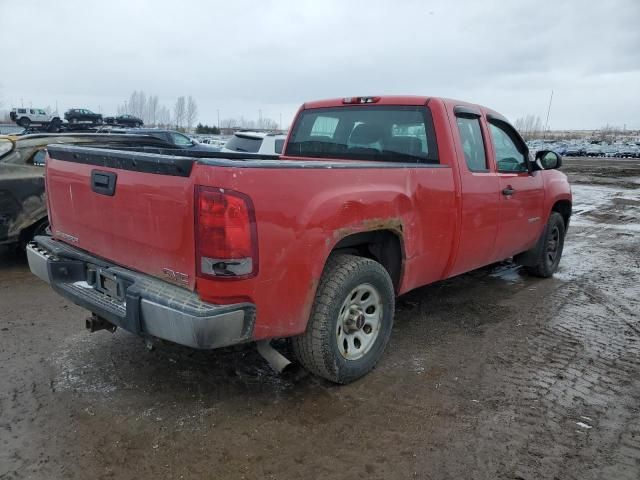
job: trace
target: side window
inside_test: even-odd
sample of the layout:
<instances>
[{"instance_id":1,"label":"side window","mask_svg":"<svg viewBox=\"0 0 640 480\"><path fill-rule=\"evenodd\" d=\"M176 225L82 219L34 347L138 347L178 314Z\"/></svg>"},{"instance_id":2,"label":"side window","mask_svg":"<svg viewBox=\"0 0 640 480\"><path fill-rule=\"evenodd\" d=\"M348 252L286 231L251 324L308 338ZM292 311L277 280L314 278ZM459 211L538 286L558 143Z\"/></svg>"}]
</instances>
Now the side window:
<instances>
[{"instance_id":1,"label":"side window","mask_svg":"<svg viewBox=\"0 0 640 480\"><path fill-rule=\"evenodd\" d=\"M42 150L37 151L33 157L32 158L32 162L34 166L44 166L45 164L45 159L46 153L45 149L40 149Z\"/></svg>"},{"instance_id":2,"label":"side window","mask_svg":"<svg viewBox=\"0 0 640 480\"><path fill-rule=\"evenodd\" d=\"M285 140L283 139L276 139L275 142L274 150L276 154L281 154L282 152Z\"/></svg>"},{"instance_id":3,"label":"side window","mask_svg":"<svg viewBox=\"0 0 640 480\"><path fill-rule=\"evenodd\" d=\"M176 133L171 132L172 133L170 133L173 144L179 146L192 146L193 144L191 140L187 137L183 135Z\"/></svg>"},{"instance_id":4,"label":"side window","mask_svg":"<svg viewBox=\"0 0 640 480\"><path fill-rule=\"evenodd\" d=\"M469 170L473 172L477 172L488 171L488 168L481 128L479 118L457 117L456 119L466 163Z\"/></svg>"},{"instance_id":5,"label":"side window","mask_svg":"<svg viewBox=\"0 0 640 480\"><path fill-rule=\"evenodd\" d=\"M526 155L523 147L514 132L508 127L492 122L490 125L490 130L495 150L497 167L499 172L523 172L527 171Z\"/></svg>"}]
</instances>

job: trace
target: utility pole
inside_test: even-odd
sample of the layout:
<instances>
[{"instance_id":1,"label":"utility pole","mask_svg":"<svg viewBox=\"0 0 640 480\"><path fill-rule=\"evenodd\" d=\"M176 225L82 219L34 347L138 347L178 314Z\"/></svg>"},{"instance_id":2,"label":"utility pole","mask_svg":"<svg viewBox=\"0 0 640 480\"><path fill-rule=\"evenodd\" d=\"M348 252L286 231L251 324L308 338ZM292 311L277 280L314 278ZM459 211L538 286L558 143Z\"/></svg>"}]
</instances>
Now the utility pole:
<instances>
[{"instance_id":1,"label":"utility pole","mask_svg":"<svg viewBox=\"0 0 640 480\"><path fill-rule=\"evenodd\" d=\"M220 118L219 109L217 109L217 128L220 129Z\"/></svg>"},{"instance_id":2,"label":"utility pole","mask_svg":"<svg viewBox=\"0 0 640 480\"><path fill-rule=\"evenodd\" d=\"M553 91L552 89L549 102L547 114L546 118L545 133L542 138L546 138L546 132L548 131L549 127L549 119L552 102L553 96Z\"/></svg>"},{"instance_id":3,"label":"utility pole","mask_svg":"<svg viewBox=\"0 0 640 480\"><path fill-rule=\"evenodd\" d=\"M282 115L280 112L279 117L279 129L280 131L284 130L282 128Z\"/></svg>"}]
</instances>

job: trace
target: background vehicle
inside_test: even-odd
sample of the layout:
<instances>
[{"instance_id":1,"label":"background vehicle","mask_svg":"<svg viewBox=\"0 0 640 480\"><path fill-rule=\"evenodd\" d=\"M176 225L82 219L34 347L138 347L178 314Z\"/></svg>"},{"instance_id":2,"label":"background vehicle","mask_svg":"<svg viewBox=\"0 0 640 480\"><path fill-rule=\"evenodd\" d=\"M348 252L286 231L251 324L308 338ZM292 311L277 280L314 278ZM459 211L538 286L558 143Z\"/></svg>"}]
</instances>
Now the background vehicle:
<instances>
[{"instance_id":1,"label":"background vehicle","mask_svg":"<svg viewBox=\"0 0 640 480\"><path fill-rule=\"evenodd\" d=\"M115 117L104 117L104 123L109 124L121 125L125 126L138 127L142 127L144 123L143 120L138 117L131 115L127 114L123 114Z\"/></svg>"},{"instance_id":2,"label":"background vehicle","mask_svg":"<svg viewBox=\"0 0 640 480\"><path fill-rule=\"evenodd\" d=\"M567 149L565 153L566 156L581 156L584 154L584 150L581 146L573 144L572 144L567 147Z\"/></svg>"},{"instance_id":3,"label":"background vehicle","mask_svg":"<svg viewBox=\"0 0 640 480\"><path fill-rule=\"evenodd\" d=\"M90 144L96 146L107 146L120 148L134 146L150 146L167 147L167 144L151 137L109 136L102 134L32 134L19 136L0 136L0 244L26 244L34 235L43 234L48 225L45 198L44 171L45 149L47 145L58 144Z\"/></svg>"},{"instance_id":4,"label":"background vehicle","mask_svg":"<svg viewBox=\"0 0 640 480\"><path fill-rule=\"evenodd\" d=\"M198 143L182 133L175 131L150 128L145 129L112 129L111 133L126 133L136 135L140 134L156 138L164 142L174 148L182 149L190 151L194 151L215 152L220 151L219 147L212 145Z\"/></svg>"},{"instance_id":5,"label":"background vehicle","mask_svg":"<svg viewBox=\"0 0 640 480\"><path fill-rule=\"evenodd\" d=\"M223 152L189 156L184 150L160 155L134 149L114 152L76 146L52 146L47 164L47 186L53 237L39 237L27 248L31 270L61 294L95 313L88 326L93 330L118 326L132 332L205 350L255 340L261 353L280 369L285 363L267 344L272 338L291 337L293 352L306 369L333 382L348 383L369 372L381 357L392 330L396 296L418 287L512 257L536 276L550 277L558 267L571 212L571 192L565 175L557 170L562 158L548 149L537 153L535 162L517 131L498 112L465 102L427 97L353 97L306 103L296 117L282 157Z\"/></svg>"},{"instance_id":6,"label":"background vehicle","mask_svg":"<svg viewBox=\"0 0 640 480\"><path fill-rule=\"evenodd\" d=\"M84 123L99 124L103 124L103 118L101 114L95 113L87 109L71 109L64 113L64 118L71 124Z\"/></svg>"},{"instance_id":7,"label":"background vehicle","mask_svg":"<svg viewBox=\"0 0 640 480\"><path fill-rule=\"evenodd\" d=\"M10 119L22 127L27 128L33 125L51 126L53 128L58 128L62 122L58 116L48 114L45 109L33 108L13 108L10 113Z\"/></svg>"},{"instance_id":8,"label":"background vehicle","mask_svg":"<svg viewBox=\"0 0 640 480\"><path fill-rule=\"evenodd\" d=\"M640 149L635 145L624 144L626 145L621 145L615 154L616 157L623 158L636 158L640 157Z\"/></svg>"},{"instance_id":9,"label":"background vehicle","mask_svg":"<svg viewBox=\"0 0 640 480\"><path fill-rule=\"evenodd\" d=\"M268 155L281 154L286 138L285 134L259 132L245 131L240 132L236 132L225 144L221 151L228 152Z\"/></svg>"},{"instance_id":10,"label":"background vehicle","mask_svg":"<svg viewBox=\"0 0 640 480\"><path fill-rule=\"evenodd\" d=\"M601 152L603 156L608 158L615 157L617 152L618 152L618 147L613 145L603 144L605 145L601 145Z\"/></svg>"},{"instance_id":11,"label":"background vehicle","mask_svg":"<svg viewBox=\"0 0 640 480\"><path fill-rule=\"evenodd\" d=\"M600 145L596 144L591 144L586 148L585 153L586 156L594 157L598 157L603 155L602 149Z\"/></svg>"}]
</instances>

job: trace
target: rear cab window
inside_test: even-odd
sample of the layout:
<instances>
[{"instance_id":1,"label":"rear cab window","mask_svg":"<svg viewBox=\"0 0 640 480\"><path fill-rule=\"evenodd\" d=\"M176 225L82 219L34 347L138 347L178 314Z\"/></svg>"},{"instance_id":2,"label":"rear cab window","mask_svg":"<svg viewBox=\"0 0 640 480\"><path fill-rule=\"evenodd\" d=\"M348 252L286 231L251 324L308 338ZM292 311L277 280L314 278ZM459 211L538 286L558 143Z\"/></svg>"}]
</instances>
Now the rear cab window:
<instances>
[{"instance_id":1,"label":"rear cab window","mask_svg":"<svg viewBox=\"0 0 640 480\"><path fill-rule=\"evenodd\" d=\"M437 146L431 113L427 106L361 105L311 109L302 111L298 117L292 131L285 154L289 156L320 158L329 158L410 163L439 163Z\"/></svg>"},{"instance_id":2,"label":"rear cab window","mask_svg":"<svg viewBox=\"0 0 640 480\"><path fill-rule=\"evenodd\" d=\"M482 132L479 117L466 116L456 115L456 121L460 137L462 149L467 167L472 172L487 172L489 171Z\"/></svg>"}]
</instances>

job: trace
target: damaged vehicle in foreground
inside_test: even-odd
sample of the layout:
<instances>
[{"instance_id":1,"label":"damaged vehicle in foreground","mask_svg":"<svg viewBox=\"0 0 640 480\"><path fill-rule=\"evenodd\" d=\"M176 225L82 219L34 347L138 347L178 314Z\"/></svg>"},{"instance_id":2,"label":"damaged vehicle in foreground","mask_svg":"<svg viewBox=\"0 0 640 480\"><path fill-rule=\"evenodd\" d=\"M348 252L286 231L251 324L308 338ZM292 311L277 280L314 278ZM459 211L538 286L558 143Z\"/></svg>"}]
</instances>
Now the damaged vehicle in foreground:
<instances>
[{"instance_id":1,"label":"damaged vehicle in foreground","mask_svg":"<svg viewBox=\"0 0 640 480\"><path fill-rule=\"evenodd\" d=\"M17 136L0 136L0 245L13 244L24 247L36 235L44 234L48 226L44 174L45 156L47 144L83 144L97 146L121 147L166 146L166 144L154 138L142 136L124 135L78 134L33 134Z\"/></svg>"},{"instance_id":2,"label":"damaged vehicle in foreground","mask_svg":"<svg viewBox=\"0 0 640 480\"><path fill-rule=\"evenodd\" d=\"M50 146L46 169L52 236L38 236L27 248L30 270L63 296L92 312L85 325L92 331L120 327L152 341L158 338L203 350L255 341L261 354L279 371L288 361L268 343L272 339L289 337L294 355L308 371L334 382L346 384L368 373L381 358L392 331L396 295L512 257L535 276L549 277L557 270L571 213L572 197L567 177L558 170L562 159L554 151L537 151L535 161L519 134L500 113L478 105L448 99L409 96L403 97L354 97L306 103L299 110L281 157L218 152L108 150L79 146Z\"/></svg>"}]
</instances>

